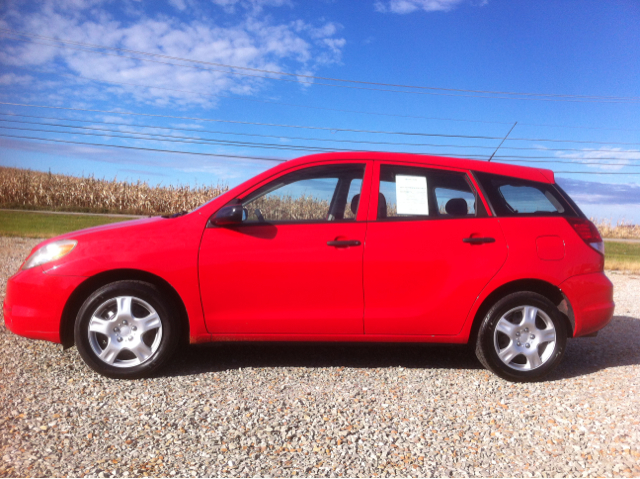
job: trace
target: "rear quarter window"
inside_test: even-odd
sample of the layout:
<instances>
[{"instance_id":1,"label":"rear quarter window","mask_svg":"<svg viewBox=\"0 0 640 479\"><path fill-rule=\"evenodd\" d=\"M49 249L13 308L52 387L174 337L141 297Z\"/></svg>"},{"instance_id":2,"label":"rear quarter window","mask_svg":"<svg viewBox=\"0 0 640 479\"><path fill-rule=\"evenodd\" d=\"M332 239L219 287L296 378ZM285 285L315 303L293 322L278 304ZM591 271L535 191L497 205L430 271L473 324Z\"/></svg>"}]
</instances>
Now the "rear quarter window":
<instances>
[{"instance_id":1,"label":"rear quarter window","mask_svg":"<svg viewBox=\"0 0 640 479\"><path fill-rule=\"evenodd\" d=\"M577 216L570 204L564 199L560 191L552 184L530 181L505 176L474 172L474 174L481 184L495 212L499 216Z\"/></svg>"}]
</instances>

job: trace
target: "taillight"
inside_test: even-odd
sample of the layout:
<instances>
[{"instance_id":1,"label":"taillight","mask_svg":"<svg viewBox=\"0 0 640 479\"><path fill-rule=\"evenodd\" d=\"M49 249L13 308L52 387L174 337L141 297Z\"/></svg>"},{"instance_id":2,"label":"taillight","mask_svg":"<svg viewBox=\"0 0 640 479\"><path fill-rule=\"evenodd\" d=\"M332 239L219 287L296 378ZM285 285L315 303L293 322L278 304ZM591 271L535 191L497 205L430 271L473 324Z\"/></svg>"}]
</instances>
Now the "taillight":
<instances>
[{"instance_id":1,"label":"taillight","mask_svg":"<svg viewBox=\"0 0 640 479\"><path fill-rule=\"evenodd\" d=\"M582 218L566 217L567 220L574 230L580 237L586 243L602 254L604 255L605 251L604 242L596 226L591 221Z\"/></svg>"}]
</instances>

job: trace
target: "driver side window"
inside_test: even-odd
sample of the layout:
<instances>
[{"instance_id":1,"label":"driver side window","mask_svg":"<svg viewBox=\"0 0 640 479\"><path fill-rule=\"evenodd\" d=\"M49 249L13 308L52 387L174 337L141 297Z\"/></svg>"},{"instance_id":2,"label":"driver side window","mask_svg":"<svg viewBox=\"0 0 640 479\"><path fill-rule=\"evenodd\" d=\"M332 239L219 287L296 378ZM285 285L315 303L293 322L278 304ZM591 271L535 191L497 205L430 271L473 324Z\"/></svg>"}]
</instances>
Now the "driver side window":
<instances>
[{"instance_id":1,"label":"driver side window","mask_svg":"<svg viewBox=\"0 0 640 479\"><path fill-rule=\"evenodd\" d=\"M253 192L241 201L246 211L246 218L242 223L283 222L354 221L357 210L359 195L365 168L365 164L340 164L319 166L302 169L282 176Z\"/></svg>"}]
</instances>

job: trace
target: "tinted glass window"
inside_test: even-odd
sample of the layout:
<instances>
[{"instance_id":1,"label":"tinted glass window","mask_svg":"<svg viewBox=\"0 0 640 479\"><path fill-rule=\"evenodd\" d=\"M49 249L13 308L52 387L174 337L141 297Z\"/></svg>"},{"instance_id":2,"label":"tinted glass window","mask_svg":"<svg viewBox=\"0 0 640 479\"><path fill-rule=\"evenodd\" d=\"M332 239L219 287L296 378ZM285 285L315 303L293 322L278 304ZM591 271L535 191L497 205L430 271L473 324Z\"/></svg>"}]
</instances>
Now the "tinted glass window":
<instances>
[{"instance_id":1,"label":"tinted glass window","mask_svg":"<svg viewBox=\"0 0 640 479\"><path fill-rule=\"evenodd\" d=\"M454 189L437 187L435 190L435 195L438 206L438 211L440 215L448 215L446 208L447 203L452 199L457 198L462 198L466 202L467 210L467 214L475 215L475 195L467 188L467 190L456 190Z\"/></svg>"},{"instance_id":2,"label":"tinted glass window","mask_svg":"<svg viewBox=\"0 0 640 479\"><path fill-rule=\"evenodd\" d=\"M556 212L562 213L565 210L555 201L556 205L553 204L553 198L548 192L544 192L539 189L529 186L522 185L518 186L507 184L498 187L498 191L504 199L508 207L516 213Z\"/></svg>"},{"instance_id":3,"label":"tinted glass window","mask_svg":"<svg viewBox=\"0 0 640 479\"><path fill-rule=\"evenodd\" d=\"M558 191L554 185L544 183L522 180L505 176L482 173L475 173L486 193L497 215L502 216L529 215L574 215L573 211Z\"/></svg>"},{"instance_id":4,"label":"tinted glass window","mask_svg":"<svg viewBox=\"0 0 640 479\"><path fill-rule=\"evenodd\" d=\"M429 218L447 218L475 216L476 195L467 182L466 175L462 173L424 168L393 165L381 165L380 181L378 205L378 219L391 219L406 218L410 219Z\"/></svg>"},{"instance_id":5,"label":"tinted glass window","mask_svg":"<svg viewBox=\"0 0 640 479\"><path fill-rule=\"evenodd\" d=\"M365 166L361 164L336 165L305 168L280 177L255 191L241 202L247 213L246 223L275 222L355 220L359 201L359 196Z\"/></svg>"}]
</instances>

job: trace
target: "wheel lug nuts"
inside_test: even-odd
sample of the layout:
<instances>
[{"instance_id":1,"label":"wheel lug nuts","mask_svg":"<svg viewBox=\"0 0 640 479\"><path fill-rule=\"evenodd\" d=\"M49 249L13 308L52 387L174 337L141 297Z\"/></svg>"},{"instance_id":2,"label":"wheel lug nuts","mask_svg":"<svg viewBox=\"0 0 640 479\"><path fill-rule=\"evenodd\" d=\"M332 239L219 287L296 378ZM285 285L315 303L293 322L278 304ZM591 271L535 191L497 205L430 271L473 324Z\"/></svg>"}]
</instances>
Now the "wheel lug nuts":
<instances>
[{"instance_id":1,"label":"wheel lug nuts","mask_svg":"<svg viewBox=\"0 0 640 479\"><path fill-rule=\"evenodd\" d=\"M136 332L137 328L136 326L132 326L131 328L134 332L135 330Z\"/></svg>"},{"instance_id":2,"label":"wheel lug nuts","mask_svg":"<svg viewBox=\"0 0 640 479\"><path fill-rule=\"evenodd\" d=\"M121 330L117 327L116 327L112 329L114 330L113 331L116 333L117 333Z\"/></svg>"},{"instance_id":3,"label":"wheel lug nuts","mask_svg":"<svg viewBox=\"0 0 640 479\"><path fill-rule=\"evenodd\" d=\"M117 339L118 342L122 342L123 338L122 340L122 337L118 336Z\"/></svg>"},{"instance_id":4,"label":"wheel lug nuts","mask_svg":"<svg viewBox=\"0 0 640 479\"><path fill-rule=\"evenodd\" d=\"M127 338L130 342L133 338L133 336L130 336Z\"/></svg>"},{"instance_id":5,"label":"wheel lug nuts","mask_svg":"<svg viewBox=\"0 0 640 479\"><path fill-rule=\"evenodd\" d=\"M530 339L533 339L531 340L535 339L535 335L533 334L531 334L530 337Z\"/></svg>"},{"instance_id":6,"label":"wheel lug nuts","mask_svg":"<svg viewBox=\"0 0 640 479\"><path fill-rule=\"evenodd\" d=\"M519 340L517 343L517 346L521 346L521 342Z\"/></svg>"},{"instance_id":7,"label":"wheel lug nuts","mask_svg":"<svg viewBox=\"0 0 640 479\"><path fill-rule=\"evenodd\" d=\"M525 345L526 348L529 348L530 346L529 342L528 344L527 342Z\"/></svg>"},{"instance_id":8,"label":"wheel lug nuts","mask_svg":"<svg viewBox=\"0 0 640 479\"><path fill-rule=\"evenodd\" d=\"M524 330L525 333L529 331L528 327L527 329L526 327Z\"/></svg>"},{"instance_id":9,"label":"wheel lug nuts","mask_svg":"<svg viewBox=\"0 0 640 479\"><path fill-rule=\"evenodd\" d=\"M519 331L518 333L517 331L515 334L516 337L519 337L520 335Z\"/></svg>"},{"instance_id":10,"label":"wheel lug nuts","mask_svg":"<svg viewBox=\"0 0 640 479\"><path fill-rule=\"evenodd\" d=\"M123 320L122 323L123 325L127 325L128 323L128 321L127 320Z\"/></svg>"}]
</instances>

